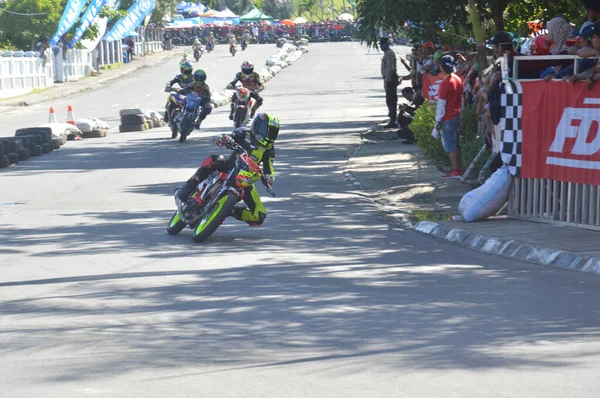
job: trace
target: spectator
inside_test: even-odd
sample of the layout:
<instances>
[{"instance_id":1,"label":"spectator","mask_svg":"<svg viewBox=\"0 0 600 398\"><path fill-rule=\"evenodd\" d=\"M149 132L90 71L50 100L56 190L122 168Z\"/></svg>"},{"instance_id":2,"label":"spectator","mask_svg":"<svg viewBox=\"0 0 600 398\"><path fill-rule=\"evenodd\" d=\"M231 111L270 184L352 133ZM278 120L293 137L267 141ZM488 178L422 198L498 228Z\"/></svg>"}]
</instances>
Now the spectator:
<instances>
[{"instance_id":1,"label":"spectator","mask_svg":"<svg viewBox=\"0 0 600 398\"><path fill-rule=\"evenodd\" d=\"M590 22L595 22L599 20L600 20L600 3L596 0L581 0L581 2L584 7L585 8L587 17Z\"/></svg>"},{"instance_id":2,"label":"spectator","mask_svg":"<svg viewBox=\"0 0 600 398\"><path fill-rule=\"evenodd\" d=\"M449 157L452 169L451 172L443 176L444 179L453 178L460 178L462 174L460 146L460 137L463 85L461 79L454 73L454 65L455 59L451 56L447 55L440 58L440 66L442 70L446 75L439 88L439 97L437 105L436 118L436 130L441 131L442 141L445 150Z\"/></svg>"},{"instance_id":3,"label":"spectator","mask_svg":"<svg viewBox=\"0 0 600 398\"><path fill-rule=\"evenodd\" d=\"M135 43L132 38L131 36L125 40L125 44L129 47L127 49L128 61L125 62L131 62L129 61L133 60L134 51Z\"/></svg>"},{"instance_id":4,"label":"spectator","mask_svg":"<svg viewBox=\"0 0 600 398\"><path fill-rule=\"evenodd\" d=\"M396 120L396 112L398 99L397 92L397 87L399 84L399 76L397 75L396 62L396 56L394 51L390 47L390 43L389 38L383 36L380 40L380 46L384 54L381 65L381 74L384 81L384 87L386 95L386 104L388 108L388 115L390 119L389 123L384 128L393 128L398 127Z\"/></svg>"},{"instance_id":5,"label":"spectator","mask_svg":"<svg viewBox=\"0 0 600 398\"><path fill-rule=\"evenodd\" d=\"M592 37L594 33L594 27L592 23L586 22L579 31L575 33L579 38L571 48L576 50L574 55L578 55L583 58L596 57L597 53L592 44ZM549 73L543 78L546 82L554 78L567 80L574 75L574 65L571 65L563 69L556 73ZM585 59L580 62L579 69L580 71L587 72L595 66L595 60L589 59ZM579 81L575 77L572 82Z\"/></svg>"},{"instance_id":6,"label":"spectator","mask_svg":"<svg viewBox=\"0 0 600 398\"><path fill-rule=\"evenodd\" d=\"M572 77L567 80L572 83L578 81L585 80L588 88L590 90L594 82L600 80L600 61L599 59L595 66L589 70L579 74L571 76ZM592 40L593 46L599 56L600 54L600 21L596 21L593 27L593 31Z\"/></svg>"},{"instance_id":7,"label":"spectator","mask_svg":"<svg viewBox=\"0 0 600 398\"><path fill-rule=\"evenodd\" d=\"M563 17L556 17L547 22L548 38L553 43L550 47L550 53L553 55L558 55L567 54L568 50L566 43L568 39L572 36L572 32L573 30L570 23Z\"/></svg>"},{"instance_id":8,"label":"spectator","mask_svg":"<svg viewBox=\"0 0 600 398\"><path fill-rule=\"evenodd\" d=\"M415 113L420 106L424 103L424 99L419 95L417 95L412 87L404 87L401 92L403 97L409 101L407 103L400 105L397 120L400 129L398 132L398 136L405 140L403 144L410 144L414 143L414 135L409 126L413 121Z\"/></svg>"}]
</instances>

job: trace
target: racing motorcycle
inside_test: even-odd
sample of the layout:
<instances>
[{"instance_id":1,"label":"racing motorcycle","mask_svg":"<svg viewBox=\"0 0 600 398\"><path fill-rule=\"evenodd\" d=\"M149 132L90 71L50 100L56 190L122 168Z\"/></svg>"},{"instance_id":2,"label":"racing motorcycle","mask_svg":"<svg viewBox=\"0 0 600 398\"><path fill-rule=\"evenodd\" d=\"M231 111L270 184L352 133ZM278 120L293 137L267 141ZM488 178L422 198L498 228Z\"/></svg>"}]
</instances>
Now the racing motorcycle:
<instances>
[{"instance_id":1,"label":"racing motorcycle","mask_svg":"<svg viewBox=\"0 0 600 398\"><path fill-rule=\"evenodd\" d=\"M194 49L194 57L196 62L198 62L202 55L202 51L201 51L198 49Z\"/></svg>"},{"instance_id":2,"label":"racing motorcycle","mask_svg":"<svg viewBox=\"0 0 600 398\"><path fill-rule=\"evenodd\" d=\"M183 111L179 120L178 124L180 135L179 142L183 143L186 139L189 134L193 131L196 118L198 117L198 115L201 99L195 92L192 91L186 95L182 102Z\"/></svg>"},{"instance_id":3,"label":"racing motorcycle","mask_svg":"<svg viewBox=\"0 0 600 398\"><path fill-rule=\"evenodd\" d=\"M209 53L214 49L214 45L211 41L207 41L206 45L206 49L207 53Z\"/></svg>"},{"instance_id":4,"label":"racing motorcycle","mask_svg":"<svg viewBox=\"0 0 600 398\"><path fill-rule=\"evenodd\" d=\"M235 55L237 51L236 45L232 43L231 45L230 43L230 48L229 50L232 56L236 56Z\"/></svg>"},{"instance_id":5,"label":"racing motorcycle","mask_svg":"<svg viewBox=\"0 0 600 398\"><path fill-rule=\"evenodd\" d=\"M246 39L242 39L241 46L242 51L246 51L245 50L247 47L248 46L247 41Z\"/></svg>"},{"instance_id":6,"label":"racing motorcycle","mask_svg":"<svg viewBox=\"0 0 600 398\"><path fill-rule=\"evenodd\" d=\"M171 108L170 112L168 116L169 121L168 124L172 132L172 138L176 138L179 132L179 120L181 112L182 106L182 102L184 97L178 93L175 89L173 89L167 84L165 91L170 93L168 102L174 104L168 108Z\"/></svg>"},{"instance_id":7,"label":"racing motorcycle","mask_svg":"<svg viewBox=\"0 0 600 398\"><path fill-rule=\"evenodd\" d=\"M234 127L237 128L245 126L248 122L250 118L251 111L255 103L254 99L250 97L250 90L243 87L237 87L237 97L236 102L234 106Z\"/></svg>"},{"instance_id":8,"label":"racing motorcycle","mask_svg":"<svg viewBox=\"0 0 600 398\"><path fill-rule=\"evenodd\" d=\"M205 180L199 183L196 189L186 203L182 203L177 196L179 190L175 190L175 199L177 210L171 219L167 231L169 235L176 235L187 226L194 231L193 241L200 244L213 234L216 230L233 211L235 204L243 200L244 190L252 185L260 179L270 194L275 197L271 184L264 179L260 168L250 157L248 153L230 137L226 135L213 140L216 145L230 149L235 153L234 165L230 172L226 173L214 172Z\"/></svg>"}]
</instances>

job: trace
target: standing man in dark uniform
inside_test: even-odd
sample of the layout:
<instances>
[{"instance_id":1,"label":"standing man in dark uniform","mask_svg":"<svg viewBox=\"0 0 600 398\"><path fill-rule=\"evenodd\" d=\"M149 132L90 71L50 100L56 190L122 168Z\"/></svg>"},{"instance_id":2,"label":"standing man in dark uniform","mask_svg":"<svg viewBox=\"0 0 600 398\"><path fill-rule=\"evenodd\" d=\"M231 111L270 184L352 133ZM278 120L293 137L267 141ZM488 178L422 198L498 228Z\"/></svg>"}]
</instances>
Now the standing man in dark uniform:
<instances>
[{"instance_id":1,"label":"standing man in dark uniform","mask_svg":"<svg viewBox=\"0 0 600 398\"><path fill-rule=\"evenodd\" d=\"M399 84L399 78L397 74L396 63L396 56L394 51L390 47L390 40L386 37L382 37L380 40L380 47L384 54L381 65L381 74L384 81L384 87L386 95L386 104L388 108L388 115L390 119L389 123L384 128L397 128L396 117L397 104L398 102L397 88Z\"/></svg>"}]
</instances>

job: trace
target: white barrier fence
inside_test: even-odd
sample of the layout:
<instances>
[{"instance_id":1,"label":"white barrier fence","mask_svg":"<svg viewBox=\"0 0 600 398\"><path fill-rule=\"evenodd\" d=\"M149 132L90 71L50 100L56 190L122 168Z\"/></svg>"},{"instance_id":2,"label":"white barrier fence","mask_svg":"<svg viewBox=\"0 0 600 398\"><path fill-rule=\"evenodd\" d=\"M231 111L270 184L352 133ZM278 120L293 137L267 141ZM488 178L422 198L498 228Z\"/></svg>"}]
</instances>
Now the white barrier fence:
<instances>
[{"instance_id":1,"label":"white barrier fence","mask_svg":"<svg viewBox=\"0 0 600 398\"><path fill-rule=\"evenodd\" d=\"M125 61L123 43L119 40L111 42L101 41L94 51L70 49L66 50L62 47L46 50L46 58L41 58L39 52L8 51L4 52L0 51L0 100L26 94L36 89L42 90L53 86L54 84L76 80L91 74L92 70L98 70L101 66L121 63ZM163 51L162 34L160 30L140 31L140 35L134 38L135 44L134 55L146 55Z\"/></svg>"},{"instance_id":2,"label":"white barrier fence","mask_svg":"<svg viewBox=\"0 0 600 398\"><path fill-rule=\"evenodd\" d=\"M41 89L53 86L54 82L53 66L51 62L39 57L39 53L8 52L4 53L0 52L0 98L7 98L26 94L37 88Z\"/></svg>"}]
</instances>

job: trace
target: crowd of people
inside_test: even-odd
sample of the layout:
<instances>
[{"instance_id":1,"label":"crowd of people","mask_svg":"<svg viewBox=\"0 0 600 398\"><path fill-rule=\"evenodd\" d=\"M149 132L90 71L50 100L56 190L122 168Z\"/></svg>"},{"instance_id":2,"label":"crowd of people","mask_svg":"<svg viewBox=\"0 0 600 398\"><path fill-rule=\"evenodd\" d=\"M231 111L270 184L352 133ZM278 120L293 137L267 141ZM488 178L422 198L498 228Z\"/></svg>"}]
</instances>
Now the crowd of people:
<instances>
[{"instance_id":1,"label":"crowd of people","mask_svg":"<svg viewBox=\"0 0 600 398\"><path fill-rule=\"evenodd\" d=\"M255 43L273 43L282 38L298 38L303 37L313 41L331 41L354 40L356 36L356 29L354 24L350 22L338 21L329 21L326 22L299 24L292 26L275 23L269 25L258 23L247 23L236 25L230 25L214 26L208 25L189 28L185 28L169 29L165 30L164 37L166 41L170 40L173 45L191 45L194 41L197 38L204 42L212 31L219 42L224 42L232 33L236 38L241 39L244 35L248 35L250 40Z\"/></svg>"},{"instance_id":2,"label":"crowd of people","mask_svg":"<svg viewBox=\"0 0 600 398\"><path fill-rule=\"evenodd\" d=\"M432 42L415 43L409 56L399 59L409 73L399 77L396 71L396 56L390 46L390 39L384 36L379 43L384 53L381 70L390 120L385 128L399 128L398 135L408 143L414 142L414 136L410 128L416 110L428 99L432 99L430 92L424 92L424 84L427 75L440 76L442 80L434 99L437 103L435 133L439 133L445 150L449 156L452 169L444 178L460 178L462 174L460 158L460 115L465 106L474 105L479 119L483 126L485 142L495 154L499 154L501 134L500 128L502 83L503 78L533 79L538 78L547 81L558 79L571 83L585 80L589 89L600 77L600 61L595 60L600 54L600 3L588 0L581 0L586 12L586 20L576 25L561 15L547 21L544 29L539 28L528 38L523 39L511 32L498 32L486 42L488 54L492 59L491 66L480 71L477 52L472 49L458 50L442 44L437 45ZM576 71L573 58L561 60L538 58L519 62L518 76L514 75L512 68L514 58L523 55L578 55L582 59ZM410 81L410 86L402 88L402 95L408 102L397 108L397 90L403 81ZM509 62L501 68L501 61L506 55Z\"/></svg>"}]
</instances>

